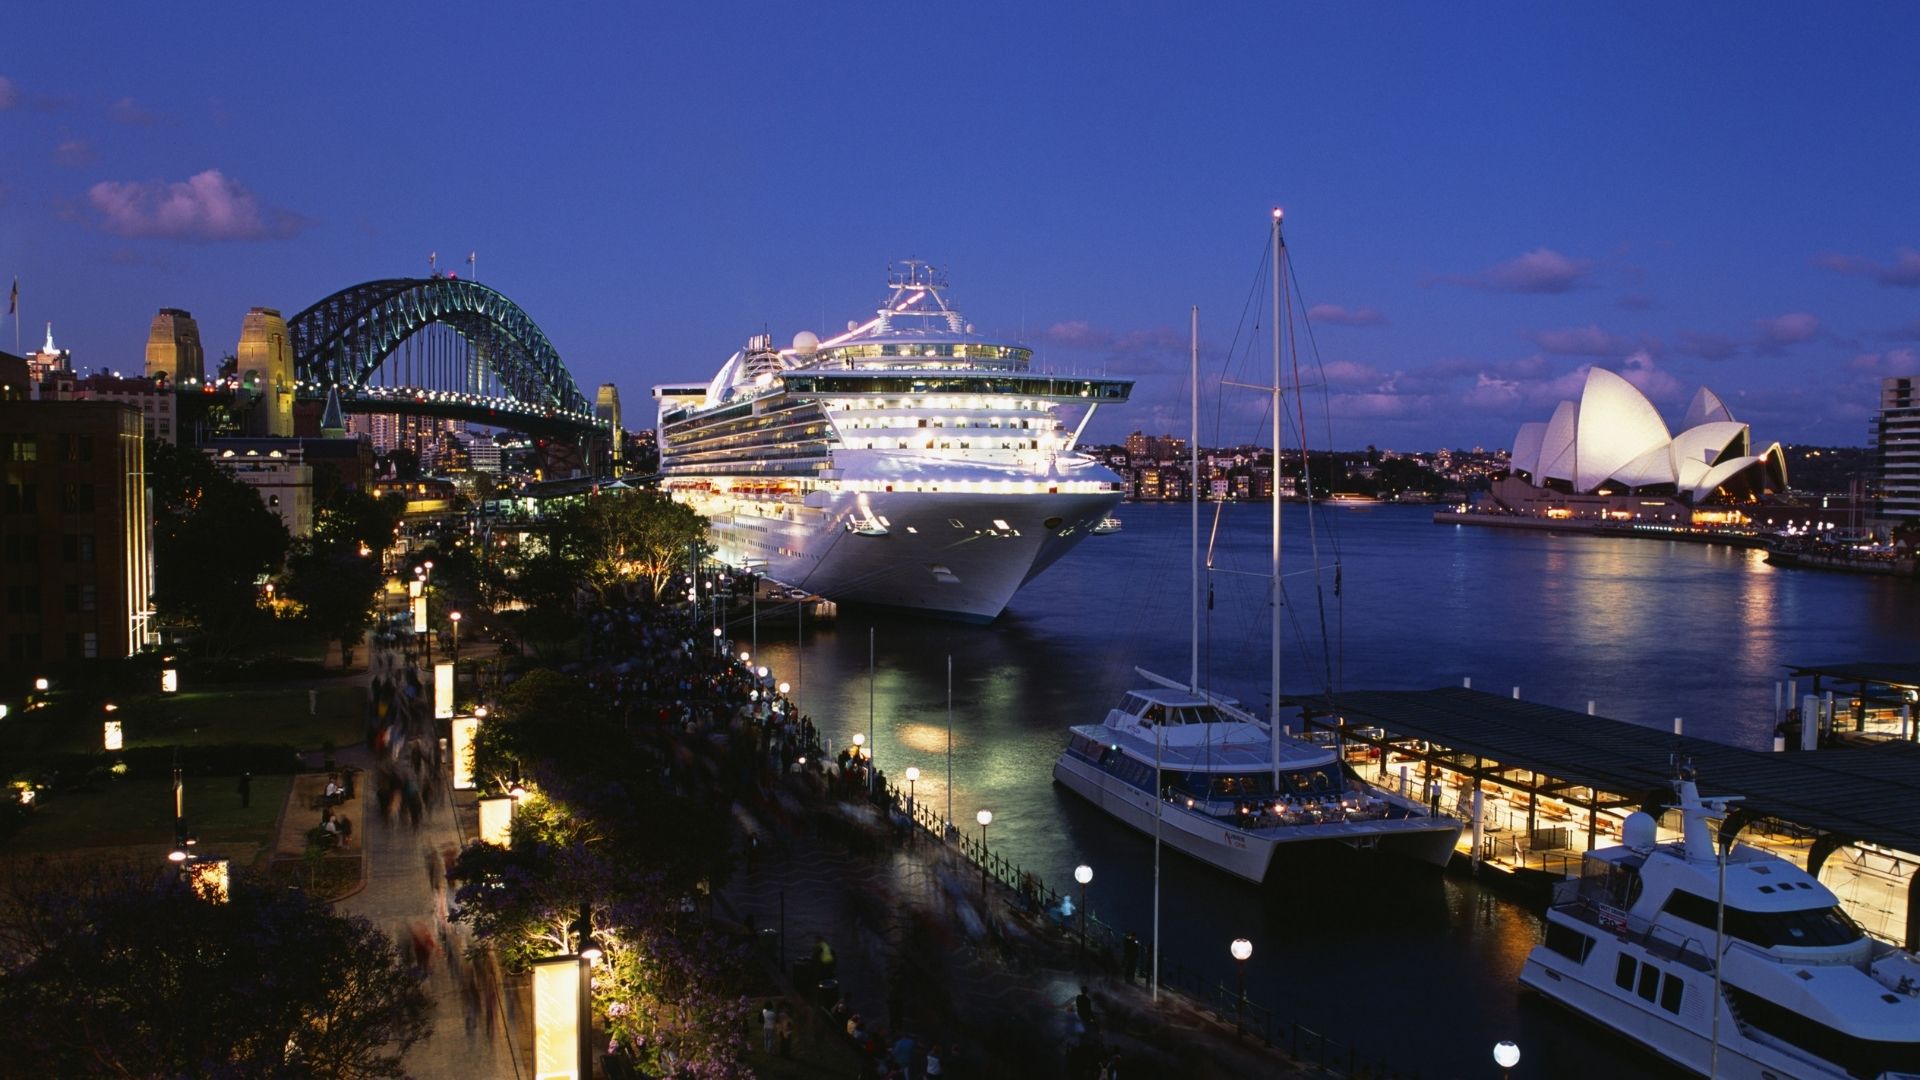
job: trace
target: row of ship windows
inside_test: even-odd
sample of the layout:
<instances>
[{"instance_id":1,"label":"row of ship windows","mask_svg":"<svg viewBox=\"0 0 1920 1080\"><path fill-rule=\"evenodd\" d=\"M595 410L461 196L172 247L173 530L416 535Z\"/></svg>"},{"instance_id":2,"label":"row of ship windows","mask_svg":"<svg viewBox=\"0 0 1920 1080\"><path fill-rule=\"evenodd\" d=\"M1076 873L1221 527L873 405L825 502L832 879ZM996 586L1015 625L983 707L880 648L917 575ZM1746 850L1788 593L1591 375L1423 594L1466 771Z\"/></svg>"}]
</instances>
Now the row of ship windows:
<instances>
[{"instance_id":1,"label":"row of ship windows","mask_svg":"<svg viewBox=\"0 0 1920 1080\"><path fill-rule=\"evenodd\" d=\"M995 359L1012 359L1030 356L1030 350L1014 347L960 343L950 344L901 345L896 344L878 345L873 344L840 346L832 349L832 359L858 359L888 357L910 357L914 356Z\"/></svg>"},{"instance_id":2,"label":"row of ship windows","mask_svg":"<svg viewBox=\"0 0 1920 1080\"><path fill-rule=\"evenodd\" d=\"M843 429L878 428L884 429L901 428L974 428L990 430L1011 429L1033 430L1056 430L1061 426L1058 421L1022 419L1018 421L1008 418L1004 424L996 417L984 422L971 422L965 417L924 417L894 420L879 417L843 420L839 425Z\"/></svg>"},{"instance_id":3,"label":"row of ship windows","mask_svg":"<svg viewBox=\"0 0 1920 1080\"><path fill-rule=\"evenodd\" d=\"M1054 408L1053 403L1004 397L967 397L931 396L916 400L910 397L894 400L882 398L860 398L826 399L822 402L829 407L844 410L884 410L888 409L909 410L927 409L976 411L996 409L1020 412L1044 412Z\"/></svg>"},{"instance_id":4,"label":"row of ship windows","mask_svg":"<svg viewBox=\"0 0 1920 1080\"><path fill-rule=\"evenodd\" d=\"M872 438L868 439L846 439L843 444L849 449L939 449L982 450L1064 449L1066 440L977 440L933 439L917 440L901 438Z\"/></svg>"}]
</instances>

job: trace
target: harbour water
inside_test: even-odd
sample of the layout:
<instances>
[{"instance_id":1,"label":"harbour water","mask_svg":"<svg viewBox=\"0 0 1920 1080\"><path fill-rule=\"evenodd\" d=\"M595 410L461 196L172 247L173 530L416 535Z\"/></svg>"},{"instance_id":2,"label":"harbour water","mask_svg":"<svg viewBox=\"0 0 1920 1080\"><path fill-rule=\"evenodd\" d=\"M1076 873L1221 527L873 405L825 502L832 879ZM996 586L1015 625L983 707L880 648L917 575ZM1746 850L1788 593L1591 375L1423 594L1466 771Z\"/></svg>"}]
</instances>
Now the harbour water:
<instances>
[{"instance_id":1,"label":"harbour water","mask_svg":"<svg viewBox=\"0 0 1920 1080\"><path fill-rule=\"evenodd\" d=\"M1316 531L1290 506L1286 526L1286 690L1473 686L1581 710L1593 699L1602 714L1667 729L1681 715L1689 734L1759 748L1771 742L1774 685L1786 664L1911 657L1920 649L1911 582L1772 568L1758 550L1434 525L1428 507L1321 508ZM916 796L976 832L975 810L992 809L989 846L1062 889L1082 861L1096 870L1088 900L1098 917L1147 938L1152 918L1153 846L1050 782L1066 726L1095 719L1137 682L1135 663L1178 677L1188 669L1188 518L1186 506L1124 505L1122 532L1093 538L1020 592L1002 619L983 628L845 609L836 625L807 626L803 657L794 656L795 609L762 605L760 653L837 747L872 724L876 763L898 784L909 764L921 768ZM1256 946L1246 972L1248 997L1421 1077L1490 1075L1492 1044L1510 1038L1523 1048L1522 1076L1671 1075L1601 1030L1517 994L1515 976L1539 933L1536 913L1463 877L1335 860L1256 889L1168 853L1162 866L1162 957L1232 985L1228 943L1244 935ZM1265 708L1268 646L1266 507L1229 506L1216 544L1203 680L1257 708ZM952 789L948 788L947 657L952 656ZM743 649L754 631L742 621L729 629Z\"/></svg>"}]
</instances>

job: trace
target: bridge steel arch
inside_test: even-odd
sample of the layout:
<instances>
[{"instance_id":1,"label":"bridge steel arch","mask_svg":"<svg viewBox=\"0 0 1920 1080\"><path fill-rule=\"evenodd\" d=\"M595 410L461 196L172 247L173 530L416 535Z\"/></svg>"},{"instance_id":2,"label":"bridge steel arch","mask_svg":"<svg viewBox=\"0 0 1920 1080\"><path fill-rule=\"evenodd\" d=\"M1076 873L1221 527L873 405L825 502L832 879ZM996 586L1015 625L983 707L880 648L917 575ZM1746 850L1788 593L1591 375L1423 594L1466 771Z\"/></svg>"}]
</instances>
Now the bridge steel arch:
<instances>
[{"instance_id":1,"label":"bridge steel arch","mask_svg":"<svg viewBox=\"0 0 1920 1080\"><path fill-rule=\"evenodd\" d=\"M504 389L536 420L546 425L598 430L591 401L580 389L547 336L519 306L498 291L476 282L447 277L372 280L340 290L303 310L288 323L301 397L324 397L330 387L338 387L345 398L362 394L386 358L405 340L433 323L445 324L465 338Z\"/></svg>"}]
</instances>

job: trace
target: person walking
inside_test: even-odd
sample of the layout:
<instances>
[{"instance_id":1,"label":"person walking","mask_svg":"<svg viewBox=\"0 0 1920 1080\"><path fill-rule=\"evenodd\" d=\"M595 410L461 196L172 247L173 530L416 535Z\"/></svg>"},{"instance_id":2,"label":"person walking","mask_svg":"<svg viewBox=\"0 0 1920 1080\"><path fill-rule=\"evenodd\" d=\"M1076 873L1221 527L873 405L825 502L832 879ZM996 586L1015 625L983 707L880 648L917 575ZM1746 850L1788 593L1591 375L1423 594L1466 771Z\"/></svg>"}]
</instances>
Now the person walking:
<instances>
[{"instance_id":1,"label":"person walking","mask_svg":"<svg viewBox=\"0 0 1920 1080\"><path fill-rule=\"evenodd\" d=\"M775 1046L777 1016L773 1002L769 999L763 1003L761 1012L762 1026L762 1048L764 1053L773 1053Z\"/></svg>"},{"instance_id":2,"label":"person walking","mask_svg":"<svg viewBox=\"0 0 1920 1080\"><path fill-rule=\"evenodd\" d=\"M237 790L242 808L250 808L250 798L251 776L250 772L243 772L238 781Z\"/></svg>"}]
</instances>

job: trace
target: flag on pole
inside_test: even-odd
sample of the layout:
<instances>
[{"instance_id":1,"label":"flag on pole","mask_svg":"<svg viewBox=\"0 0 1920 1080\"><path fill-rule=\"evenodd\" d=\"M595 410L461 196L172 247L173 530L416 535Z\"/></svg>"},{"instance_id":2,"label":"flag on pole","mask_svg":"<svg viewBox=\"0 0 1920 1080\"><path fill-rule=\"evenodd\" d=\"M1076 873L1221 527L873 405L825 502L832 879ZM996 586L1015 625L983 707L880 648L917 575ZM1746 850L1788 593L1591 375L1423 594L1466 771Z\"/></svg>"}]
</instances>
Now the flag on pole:
<instances>
[{"instance_id":1,"label":"flag on pole","mask_svg":"<svg viewBox=\"0 0 1920 1080\"><path fill-rule=\"evenodd\" d=\"M10 316L17 314L18 297L19 293L17 277L13 281L10 296L8 312Z\"/></svg>"}]
</instances>

